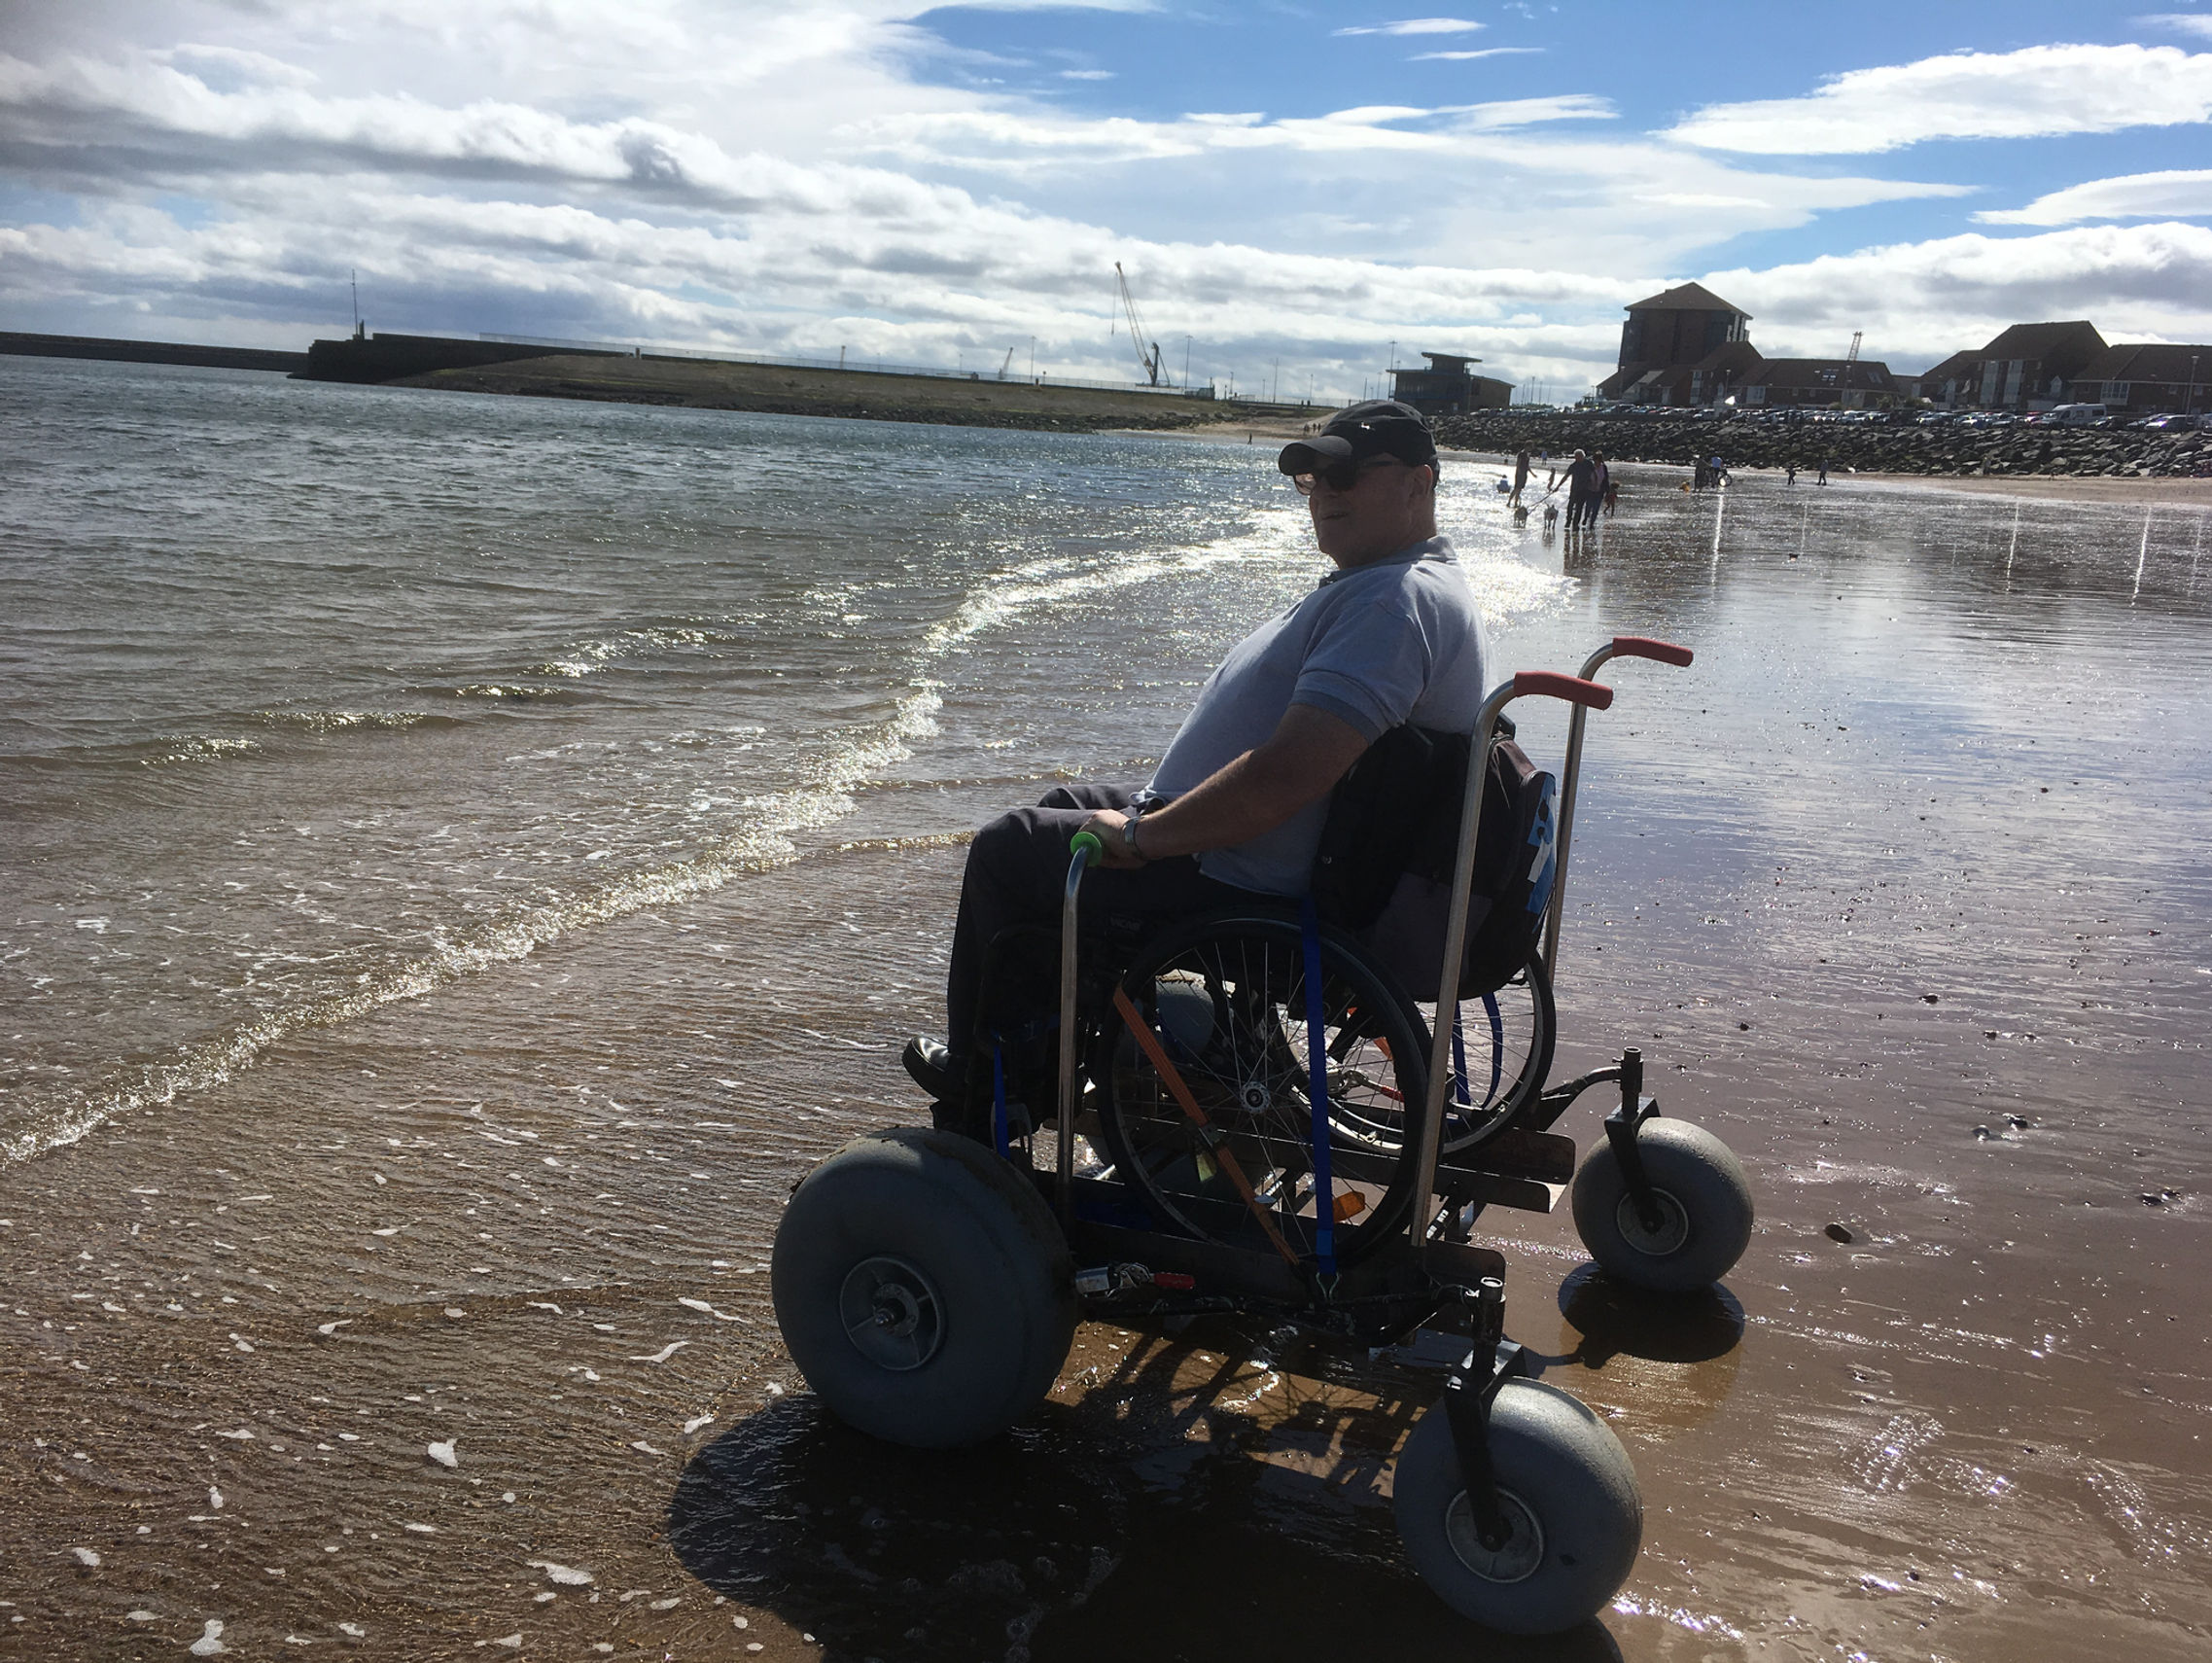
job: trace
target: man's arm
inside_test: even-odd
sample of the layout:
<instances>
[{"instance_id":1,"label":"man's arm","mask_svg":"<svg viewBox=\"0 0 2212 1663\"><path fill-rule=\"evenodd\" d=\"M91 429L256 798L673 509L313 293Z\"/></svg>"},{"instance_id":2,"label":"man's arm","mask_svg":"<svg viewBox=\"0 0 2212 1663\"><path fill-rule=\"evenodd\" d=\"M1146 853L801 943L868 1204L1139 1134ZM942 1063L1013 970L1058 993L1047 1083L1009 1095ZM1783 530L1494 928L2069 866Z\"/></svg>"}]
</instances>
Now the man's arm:
<instances>
[{"instance_id":1,"label":"man's arm","mask_svg":"<svg viewBox=\"0 0 2212 1663\"><path fill-rule=\"evenodd\" d=\"M1235 760L1168 805L1143 817L1140 836L1144 860L1156 860L1238 845L1272 830L1328 792L1370 743L1351 723L1311 705L1292 704L1269 739ZM1101 810L1085 826L1102 839L1107 866L1130 867L1141 864L1128 853L1122 828L1128 816L1116 810Z\"/></svg>"}]
</instances>

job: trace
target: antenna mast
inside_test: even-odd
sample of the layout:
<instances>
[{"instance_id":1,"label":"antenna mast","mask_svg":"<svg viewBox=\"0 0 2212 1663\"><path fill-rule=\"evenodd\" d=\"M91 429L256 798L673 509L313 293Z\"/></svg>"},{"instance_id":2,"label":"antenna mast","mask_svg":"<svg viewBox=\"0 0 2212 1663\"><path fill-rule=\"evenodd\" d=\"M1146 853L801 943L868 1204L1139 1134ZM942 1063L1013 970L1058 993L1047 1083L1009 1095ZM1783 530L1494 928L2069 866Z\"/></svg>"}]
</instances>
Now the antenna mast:
<instances>
[{"instance_id":1,"label":"antenna mast","mask_svg":"<svg viewBox=\"0 0 2212 1663\"><path fill-rule=\"evenodd\" d=\"M363 338L364 331L359 309L357 268L349 268L349 282L351 289L355 328L354 335L356 339Z\"/></svg>"},{"instance_id":2,"label":"antenna mast","mask_svg":"<svg viewBox=\"0 0 2212 1663\"><path fill-rule=\"evenodd\" d=\"M1149 343L1120 262L1116 262L1114 267L1116 273L1118 292L1128 329L1140 363L1145 372L1148 384L1154 386L1160 385L1161 350L1156 340Z\"/></svg>"}]
</instances>

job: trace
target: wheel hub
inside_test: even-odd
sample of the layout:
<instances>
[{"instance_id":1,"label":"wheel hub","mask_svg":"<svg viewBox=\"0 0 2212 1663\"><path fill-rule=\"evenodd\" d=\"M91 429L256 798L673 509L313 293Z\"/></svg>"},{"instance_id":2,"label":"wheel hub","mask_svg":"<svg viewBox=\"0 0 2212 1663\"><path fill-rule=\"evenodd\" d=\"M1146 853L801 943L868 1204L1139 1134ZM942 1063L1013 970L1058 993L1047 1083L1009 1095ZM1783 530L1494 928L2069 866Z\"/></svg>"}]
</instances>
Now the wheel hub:
<instances>
[{"instance_id":1,"label":"wheel hub","mask_svg":"<svg viewBox=\"0 0 2212 1663\"><path fill-rule=\"evenodd\" d=\"M1239 1105L1246 1114L1257 1116L1265 1114L1272 1105L1272 1094L1264 1081L1255 1079L1245 1082L1240 1089L1238 1096Z\"/></svg>"},{"instance_id":2,"label":"wheel hub","mask_svg":"<svg viewBox=\"0 0 2212 1663\"><path fill-rule=\"evenodd\" d=\"M1509 1532L1506 1540L1494 1550L1483 1545L1466 1493L1456 1494L1446 1515L1446 1535L1455 1553L1469 1572L1493 1583L1509 1584L1525 1580L1538 1570L1544 1557L1544 1535L1536 1516L1515 1493L1501 1487L1498 1492L1499 1506Z\"/></svg>"},{"instance_id":3,"label":"wheel hub","mask_svg":"<svg viewBox=\"0 0 2212 1663\"><path fill-rule=\"evenodd\" d=\"M1633 1250L1651 1257L1665 1257L1679 1252L1688 1244L1691 1232L1687 1212L1673 1195L1663 1189L1654 1188L1652 1198L1658 1214L1657 1228L1648 1227L1639 1213L1633 1197L1624 1195L1616 1207L1616 1225L1622 1237Z\"/></svg>"},{"instance_id":4,"label":"wheel hub","mask_svg":"<svg viewBox=\"0 0 2212 1663\"><path fill-rule=\"evenodd\" d=\"M943 1340L942 1307L935 1289L924 1273L907 1261L888 1256L863 1259L849 1272L839 1294L840 1318L849 1338L861 1355L887 1370L902 1372L920 1368L935 1355Z\"/></svg>"}]
</instances>

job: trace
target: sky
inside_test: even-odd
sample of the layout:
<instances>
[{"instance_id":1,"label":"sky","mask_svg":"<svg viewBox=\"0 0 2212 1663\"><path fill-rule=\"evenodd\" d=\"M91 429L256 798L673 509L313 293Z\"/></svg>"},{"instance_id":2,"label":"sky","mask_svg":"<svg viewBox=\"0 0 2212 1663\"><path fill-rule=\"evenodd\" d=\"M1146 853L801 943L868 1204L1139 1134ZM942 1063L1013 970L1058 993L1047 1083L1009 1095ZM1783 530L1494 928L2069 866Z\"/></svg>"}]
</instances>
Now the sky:
<instances>
[{"instance_id":1,"label":"sky","mask_svg":"<svg viewBox=\"0 0 2212 1663\"><path fill-rule=\"evenodd\" d=\"M2109 340L2212 341L2212 0L2159 0L2159 11L2087 0L1854 0L1850 6L1648 0L1315 5L1250 0L997 0L953 8L860 0L0 0L0 329L289 347L350 332L353 280L371 332L514 335L764 354L1126 380L1141 373L1114 285L1119 261L1168 377L1324 401L1361 394L1422 350L1470 354L1527 398L1572 399L1613 369L1625 304L1694 278L1751 315L1750 339L1769 356L1868 356L1910 373L2019 321L2089 317Z\"/></svg>"}]
</instances>

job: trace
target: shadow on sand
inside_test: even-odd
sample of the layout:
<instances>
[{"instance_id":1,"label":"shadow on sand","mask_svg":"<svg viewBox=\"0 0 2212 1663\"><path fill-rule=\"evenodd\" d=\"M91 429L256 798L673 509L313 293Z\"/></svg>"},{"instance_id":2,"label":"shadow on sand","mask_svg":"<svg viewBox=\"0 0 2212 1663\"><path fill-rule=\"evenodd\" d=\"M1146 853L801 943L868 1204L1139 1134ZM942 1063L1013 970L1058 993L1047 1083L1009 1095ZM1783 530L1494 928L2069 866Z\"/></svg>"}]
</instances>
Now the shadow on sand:
<instances>
[{"instance_id":1,"label":"shadow on sand","mask_svg":"<svg viewBox=\"0 0 2212 1663\"><path fill-rule=\"evenodd\" d=\"M705 1585L815 1634L834 1662L1005 1659L1009 1663L1176 1663L1255 1654L1287 1659L1422 1655L1554 1663L1617 1663L1621 1652L1600 1622L1534 1642L1486 1634L1445 1609L1403 1564L1383 1480L1392 1449L1434 1395L1435 1376L1358 1368L1284 1351L1279 1370L1241 1364L1262 1342L1213 1327L1205 1333L1214 1352L1136 1333L1110 1366L1075 1367L1073 1401L1049 1400L1011 1433L974 1450L928 1454L882 1444L836 1424L811 1396L782 1400L698 1451L671 1498L668 1537L680 1559Z\"/></svg>"}]
</instances>

